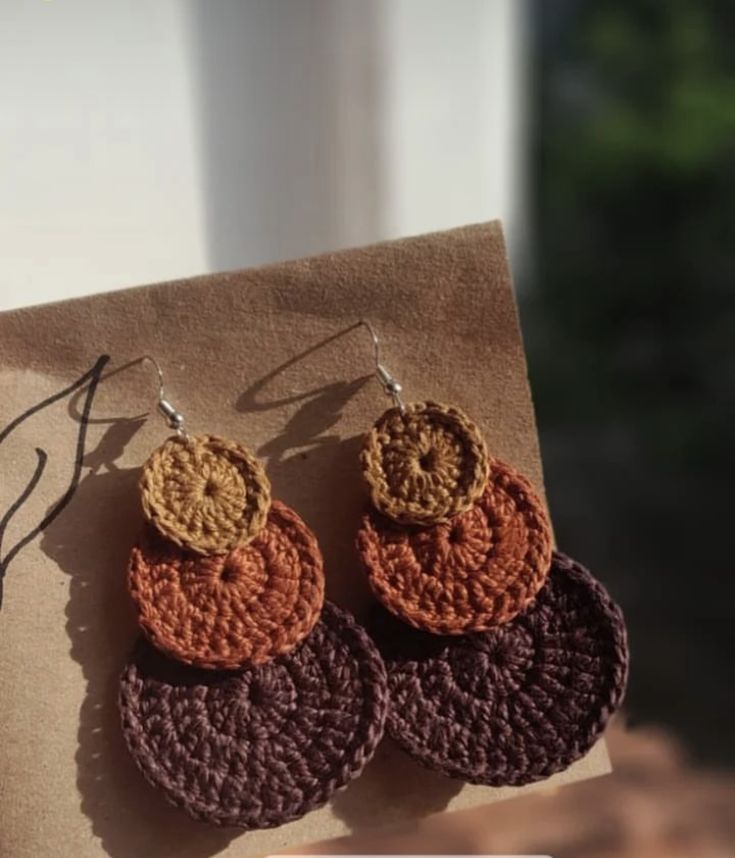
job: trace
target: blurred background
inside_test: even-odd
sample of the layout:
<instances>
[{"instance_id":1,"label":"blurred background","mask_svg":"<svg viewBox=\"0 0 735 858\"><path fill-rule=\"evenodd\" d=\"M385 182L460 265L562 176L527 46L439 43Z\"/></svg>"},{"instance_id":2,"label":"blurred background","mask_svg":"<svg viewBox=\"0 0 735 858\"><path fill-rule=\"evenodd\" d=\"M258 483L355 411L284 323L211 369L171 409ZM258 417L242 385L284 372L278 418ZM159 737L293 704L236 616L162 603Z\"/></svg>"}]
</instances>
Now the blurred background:
<instances>
[{"instance_id":1,"label":"blurred background","mask_svg":"<svg viewBox=\"0 0 735 858\"><path fill-rule=\"evenodd\" d=\"M506 223L557 535L607 583L627 612L634 658L626 716L611 739L616 771L610 778L428 824L383 846L416 851L543 851L558 856L730 856L735 853L734 576L726 539L735 461L731 439L735 402L735 4L721 0L264 0L163 0L102 4L89 0L31 0L0 5L0 94L0 309L268 261L500 217Z\"/></svg>"},{"instance_id":2,"label":"blurred background","mask_svg":"<svg viewBox=\"0 0 735 858\"><path fill-rule=\"evenodd\" d=\"M735 650L733 561L727 550L730 481L735 473L732 435L735 398L735 59L735 5L715 0L660 2L536 2L536 60L532 98L534 122L530 165L533 200L529 216L535 225L531 277L522 280L520 293L531 373L559 542L572 544L614 583L633 631L635 659L628 704L634 722L666 724L682 738L699 763L731 768L735 763L734 684L726 680Z\"/></svg>"},{"instance_id":3,"label":"blurred background","mask_svg":"<svg viewBox=\"0 0 735 858\"><path fill-rule=\"evenodd\" d=\"M559 543L571 545L607 583L625 608L633 656L627 704L627 735L617 735L619 770L600 791L620 812L599 827L599 839L574 851L574 837L559 855L734 855L735 695L730 677L735 647L733 560L727 549L730 481L735 473L732 432L735 409L735 204L735 5L717 0L551 0L528 6L533 35L533 72L528 92L532 121L527 160L532 267L519 280L519 296L550 499Z\"/></svg>"}]
</instances>

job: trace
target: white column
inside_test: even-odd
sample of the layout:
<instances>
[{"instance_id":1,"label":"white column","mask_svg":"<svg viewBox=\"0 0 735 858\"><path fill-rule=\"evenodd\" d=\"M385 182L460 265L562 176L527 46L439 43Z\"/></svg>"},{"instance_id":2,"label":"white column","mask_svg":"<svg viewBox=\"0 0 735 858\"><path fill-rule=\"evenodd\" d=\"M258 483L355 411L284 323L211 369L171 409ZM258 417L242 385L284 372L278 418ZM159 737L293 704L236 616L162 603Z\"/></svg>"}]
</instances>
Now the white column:
<instances>
[{"instance_id":1,"label":"white column","mask_svg":"<svg viewBox=\"0 0 735 858\"><path fill-rule=\"evenodd\" d=\"M524 1L515 0L387 0L382 5L385 17L386 58L384 87L385 99L383 123L384 181L384 230L391 235L423 232L502 217L510 240L517 239L523 199L525 74L526 55Z\"/></svg>"}]
</instances>

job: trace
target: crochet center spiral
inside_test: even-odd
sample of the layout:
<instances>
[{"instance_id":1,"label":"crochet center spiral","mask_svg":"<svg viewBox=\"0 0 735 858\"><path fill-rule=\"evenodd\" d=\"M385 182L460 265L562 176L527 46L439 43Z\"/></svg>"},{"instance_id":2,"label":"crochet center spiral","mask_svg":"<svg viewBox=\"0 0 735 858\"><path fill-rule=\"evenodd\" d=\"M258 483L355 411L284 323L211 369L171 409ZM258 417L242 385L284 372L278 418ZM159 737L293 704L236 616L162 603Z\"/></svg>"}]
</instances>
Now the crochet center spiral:
<instances>
[{"instance_id":1,"label":"crochet center spiral","mask_svg":"<svg viewBox=\"0 0 735 858\"><path fill-rule=\"evenodd\" d=\"M295 512L281 502L273 501L265 526L251 543L233 549L229 554L201 557L171 544L150 529L132 551L128 578L130 592L138 611L140 625L154 645L179 661L207 668L236 668L247 662L257 664L290 650L308 634L316 622L323 603L324 581L322 558L314 535Z\"/></svg>"},{"instance_id":2,"label":"crochet center spiral","mask_svg":"<svg viewBox=\"0 0 735 858\"><path fill-rule=\"evenodd\" d=\"M490 460L490 473L482 495L471 508L448 522L422 528L401 528L376 513L370 513L363 520L357 539L358 552L375 596L393 613L417 628L443 635L482 631L513 618L531 601L546 580L551 560L552 543L550 526L542 504L528 481L511 467L497 460Z\"/></svg>"},{"instance_id":3,"label":"crochet center spiral","mask_svg":"<svg viewBox=\"0 0 735 858\"><path fill-rule=\"evenodd\" d=\"M163 536L180 546L201 554L221 554L252 540L264 525L270 504L270 484L260 462L242 445L212 435L184 438L172 437L151 454L142 471L140 486L144 514Z\"/></svg>"},{"instance_id":4,"label":"crochet center spiral","mask_svg":"<svg viewBox=\"0 0 735 858\"><path fill-rule=\"evenodd\" d=\"M321 618L308 638L295 650L267 664L230 674L199 671L168 660L142 642L122 674L119 700L125 741L141 772L151 784L163 790L169 800L195 818L215 824L253 829L279 826L324 804L334 792L358 775L373 754L382 735L387 704L385 668L372 642L348 614L327 603Z\"/></svg>"},{"instance_id":5,"label":"crochet center spiral","mask_svg":"<svg viewBox=\"0 0 735 858\"><path fill-rule=\"evenodd\" d=\"M495 786L520 785L545 778L564 769L590 749L621 702L627 676L628 655L623 615L601 585L580 565L561 553L555 553L549 578L530 609L512 621L489 632L461 637L436 637L410 629L383 612L374 629L386 662L391 703L386 727L393 738L423 765L464 781Z\"/></svg>"},{"instance_id":6,"label":"crochet center spiral","mask_svg":"<svg viewBox=\"0 0 735 858\"><path fill-rule=\"evenodd\" d=\"M378 511L399 523L430 524L445 521L469 508L482 493L487 478L488 466L486 448L478 429L460 410L430 402L406 405L403 411L396 407L385 412L366 436L361 454L361 463L364 477L368 485L372 502Z\"/></svg>"}]
</instances>

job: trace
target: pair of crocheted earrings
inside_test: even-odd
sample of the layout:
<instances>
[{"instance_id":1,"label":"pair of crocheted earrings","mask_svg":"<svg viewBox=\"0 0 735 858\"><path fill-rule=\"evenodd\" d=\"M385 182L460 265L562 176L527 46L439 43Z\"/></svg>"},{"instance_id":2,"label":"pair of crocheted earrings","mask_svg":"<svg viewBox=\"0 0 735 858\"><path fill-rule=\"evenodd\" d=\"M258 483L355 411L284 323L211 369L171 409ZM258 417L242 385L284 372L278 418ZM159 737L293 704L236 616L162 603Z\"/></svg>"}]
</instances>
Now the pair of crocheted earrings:
<instances>
[{"instance_id":1,"label":"pair of crocheted earrings","mask_svg":"<svg viewBox=\"0 0 735 858\"><path fill-rule=\"evenodd\" d=\"M249 829L277 826L318 807L360 773L387 729L403 748L427 766L475 783L518 784L546 777L586 753L621 699L628 664L621 613L586 571L553 549L548 519L529 482L510 467L489 457L477 427L458 409L433 403L403 404L400 385L380 361L377 336L366 322L373 338L377 376L394 401L366 435L360 461L373 505L358 530L357 547L374 593L390 612L374 617L371 628L383 658L369 636L346 612L324 601L322 558L314 535L294 511L272 497L262 465L244 446L211 435L189 436L182 417L165 397L160 367L159 409L175 433L147 460L139 483L146 528L129 561L129 587L144 636L123 674L119 696L125 742L147 780L197 819Z\"/></svg>"}]
</instances>

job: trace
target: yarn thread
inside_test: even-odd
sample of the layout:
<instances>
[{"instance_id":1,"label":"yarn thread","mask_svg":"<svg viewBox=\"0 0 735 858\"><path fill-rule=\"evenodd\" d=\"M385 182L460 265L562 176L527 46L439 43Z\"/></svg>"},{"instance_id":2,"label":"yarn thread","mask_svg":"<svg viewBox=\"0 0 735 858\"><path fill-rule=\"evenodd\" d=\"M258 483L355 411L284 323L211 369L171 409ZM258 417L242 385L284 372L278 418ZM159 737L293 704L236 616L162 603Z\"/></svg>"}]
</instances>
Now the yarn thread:
<instances>
[{"instance_id":1,"label":"yarn thread","mask_svg":"<svg viewBox=\"0 0 735 858\"><path fill-rule=\"evenodd\" d=\"M374 594L391 612L414 627L440 635L453 635L486 630L497 624L508 622L525 608L544 584L551 563L552 541L551 528L543 506L528 480L507 464L491 458L489 476L482 495L469 510L446 522L423 528L402 528L372 511L364 517L357 538L358 553Z\"/></svg>"},{"instance_id":2,"label":"yarn thread","mask_svg":"<svg viewBox=\"0 0 735 858\"><path fill-rule=\"evenodd\" d=\"M237 547L225 555L198 556L166 541L150 527L131 553L128 575L129 590L137 609L141 628L152 643L168 655L185 663L205 668L234 669L246 663L259 664L291 649L309 634L317 620L324 600L324 579L322 558L315 536L295 512L280 501L273 501L265 526L249 545Z\"/></svg>"},{"instance_id":3,"label":"yarn thread","mask_svg":"<svg viewBox=\"0 0 735 858\"><path fill-rule=\"evenodd\" d=\"M231 674L195 670L168 660L142 640L121 677L119 701L124 739L144 778L195 819L249 830L280 826L324 804L338 790L360 774L382 737L387 706L386 674L381 658L365 631L345 612L328 603L312 632L297 649L268 663Z\"/></svg>"},{"instance_id":4,"label":"yarn thread","mask_svg":"<svg viewBox=\"0 0 735 858\"><path fill-rule=\"evenodd\" d=\"M446 521L470 508L483 492L488 473L488 459L485 445L477 426L459 409L431 402L408 404L403 410L397 407L389 409L376 422L365 438L360 458L363 474L368 486L372 503L377 510L400 524L433 524Z\"/></svg>"},{"instance_id":5,"label":"yarn thread","mask_svg":"<svg viewBox=\"0 0 735 858\"><path fill-rule=\"evenodd\" d=\"M621 702L627 678L628 652L623 615L601 584L580 564L560 553L555 553L549 579L530 608L507 624L484 633L459 637L438 637L414 630L383 612L372 630L386 662L390 700L387 731L407 752L425 766L464 781L492 786L521 785L544 779L564 769L588 752Z\"/></svg>"},{"instance_id":6,"label":"yarn thread","mask_svg":"<svg viewBox=\"0 0 735 858\"><path fill-rule=\"evenodd\" d=\"M270 483L260 462L242 445L211 435L184 438L173 436L151 454L141 471L140 488L144 515L165 538L186 549L201 554L223 554L252 540L264 526L271 500Z\"/></svg>"}]
</instances>

